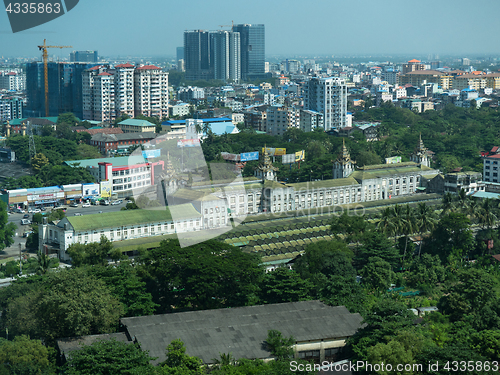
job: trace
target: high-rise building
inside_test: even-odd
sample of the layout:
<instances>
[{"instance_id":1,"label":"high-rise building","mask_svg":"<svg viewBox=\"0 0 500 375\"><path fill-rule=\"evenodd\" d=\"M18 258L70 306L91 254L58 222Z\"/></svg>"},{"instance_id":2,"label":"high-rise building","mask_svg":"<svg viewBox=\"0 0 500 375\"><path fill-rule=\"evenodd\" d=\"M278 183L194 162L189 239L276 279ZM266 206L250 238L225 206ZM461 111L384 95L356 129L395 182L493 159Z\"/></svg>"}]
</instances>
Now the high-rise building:
<instances>
[{"instance_id":1,"label":"high-rise building","mask_svg":"<svg viewBox=\"0 0 500 375\"><path fill-rule=\"evenodd\" d=\"M233 32L240 32L241 50L241 74L243 80L249 80L263 77L265 74L265 28L263 24L241 24L233 26Z\"/></svg>"},{"instance_id":2,"label":"high-rise building","mask_svg":"<svg viewBox=\"0 0 500 375\"><path fill-rule=\"evenodd\" d=\"M152 65L147 65L145 66L137 67L134 72L134 116L142 115L147 116L154 116L160 119L168 116L168 73L162 71L159 67Z\"/></svg>"},{"instance_id":3,"label":"high-rise building","mask_svg":"<svg viewBox=\"0 0 500 375\"><path fill-rule=\"evenodd\" d=\"M115 103L115 87L114 89L115 79L113 74L107 72L108 67L102 66L97 66L83 72L82 82L83 90L82 96L83 104L83 119L88 120L107 122L111 122L116 118Z\"/></svg>"},{"instance_id":4,"label":"high-rise building","mask_svg":"<svg viewBox=\"0 0 500 375\"><path fill-rule=\"evenodd\" d=\"M98 52L96 51L74 51L70 53L70 62L85 62L94 63L98 62Z\"/></svg>"},{"instance_id":5,"label":"high-rise building","mask_svg":"<svg viewBox=\"0 0 500 375\"><path fill-rule=\"evenodd\" d=\"M186 80L206 80L213 79L213 71L211 51L210 32L203 30L196 30L192 31L184 31L184 63L186 74Z\"/></svg>"},{"instance_id":6,"label":"high-rise building","mask_svg":"<svg viewBox=\"0 0 500 375\"><path fill-rule=\"evenodd\" d=\"M55 62L48 62L47 66L48 70L48 84L49 116L57 116L62 113L71 112L77 117L83 118L82 73L86 70L98 64L92 63L77 63ZM24 115L28 117L41 117L45 116L45 93L44 64L40 62L34 62L26 64L26 81L27 103Z\"/></svg>"},{"instance_id":7,"label":"high-rise building","mask_svg":"<svg viewBox=\"0 0 500 375\"><path fill-rule=\"evenodd\" d=\"M17 97L9 97L5 96L0 98L0 121L11 120L19 118L23 118L23 103L21 98Z\"/></svg>"},{"instance_id":8,"label":"high-rise building","mask_svg":"<svg viewBox=\"0 0 500 375\"><path fill-rule=\"evenodd\" d=\"M25 89L25 85L26 77L24 74L12 71L8 72L9 71L0 72L0 90L3 89L11 91L20 91Z\"/></svg>"},{"instance_id":9,"label":"high-rise building","mask_svg":"<svg viewBox=\"0 0 500 375\"><path fill-rule=\"evenodd\" d=\"M134 117L140 115L157 117L161 119L168 116L168 73L164 72L158 67L151 65L136 67L128 63L116 65L114 69L110 69L109 66L97 66L87 70L83 74L83 119L98 121L111 121L124 114Z\"/></svg>"},{"instance_id":10,"label":"high-rise building","mask_svg":"<svg viewBox=\"0 0 500 375\"><path fill-rule=\"evenodd\" d=\"M237 83L241 78L241 64L240 41L240 35L238 32L224 31L219 31L211 32L211 38L214 74L214 79L226 81L231 80Z\"/></svg>"},{"instance_id":11,"label":"high-rise building","mask_svg":"<svg viewBox=\"0 0 500 375\"><path fill-rule=\"evenodd\" d=\"M117 117L126 114L131 117L134 117L134 109L135 105L134 98L134 76L135 66L129 63L116 65L114 74L115 78L115 109Z\"/></svg>"},{"instance_id":12,"label":"high-rise building","mask_svg":"<svg viewBox=\"0 0 500 375\"><path fill-rule=\"evenodd\" d=\"M335 128L339 129L347 126L347 87L344 79L336 77L323 78L313 77L306 84L304 88L304 109L323 113L323 125L325 131Z\"/></svg>"}]
</instances>

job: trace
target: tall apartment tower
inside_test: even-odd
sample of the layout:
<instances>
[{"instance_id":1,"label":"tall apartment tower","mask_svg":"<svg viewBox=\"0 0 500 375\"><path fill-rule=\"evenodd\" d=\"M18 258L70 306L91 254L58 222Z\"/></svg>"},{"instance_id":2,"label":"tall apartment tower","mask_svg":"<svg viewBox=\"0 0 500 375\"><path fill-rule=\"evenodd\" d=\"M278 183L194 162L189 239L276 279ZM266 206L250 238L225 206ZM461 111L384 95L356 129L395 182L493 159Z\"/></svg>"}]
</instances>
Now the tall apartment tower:
<instances>
[{"instance_id":1,"label":"tall apartment tower","mask_svg":"<svg viewBox=\"0 0 500 375\"><path fill-rule=\"evenodd\" d=\"M237 32L240 33L241 57L241 74L243 80L249 80L262 77L265 73L265 28L263 24L241 24L233 26L233 32Z\"/></svg>"},{"instance_id":2,"label":"tall apartment tower","mask_svg":"<svg viewBox=\"0 0 500 375\"><path fill-rule=\"evenodd\" d=\"M115 104L115 79L114 75L108 72L108 67L104 66L96 66L83 72L82 77L82 84L83 118L87 120L106 122L112 122L116 117Z\"/></svg>"},{"instance_id":3,"label":"tall apartment tower","mask_svg":"<svg viewBox=\"0 0 500 375\"><path fill-rule=\"evenodd\" d=\"M135 66L127 63L116 65L114 74L115 80L115 109L117 117L126 114L131 117L134 117L134 76Z\"/></svg>"},{"instance_id":4,"label":"tall apartment tower","mask_svg":"<svg viewBox=\"0 0 500 375\"><path fill-rule=\"evenodd\" d=\"M147 66L136 67L134 74L134 117L141 114L145 116L155 116L161 119L168 116L168 72L163 72L160 68L153 65L145 65Z\"/></svg>"},{"instance_id":5,"label":"tall apartment tower","mask_svg":"<svg viewBox=\"0 0 500 375\"><path fill-rule=\"evenodd\" d=\"M211 32L211 38L213 62L214 74L214 79L226 81L231 80L236 83L240 82L241 76L241 64L240 41L240 35L238 32L224 31L219 31Z\"/></svg>"},{"instance_id":6,"label":"tall apartment tower","mask_svg":"<svg viewBox=\"0 0 500 375\"><path fill-rule=\"evenodd\" d=\"M211 51L211 39L209 31L201 30L196 30L192 31L184 31L184 65L186 73L186 80L208 80L213 78L213 71Z\"/></svg>"},{"instance_id":7,"label":"tall apartment tower","mask_svg":"<svg viewBox=\"0 0 500 375\"><path fill-rule=\"evenodd\" d=\"M336 77L323 78L313 77L306 83L304 90L304 109L319 112L323 114L323 122L324 130L327 131L333 128L343 128L347 126L347 87L344 79Z\"/></svg>"}]
</instances>

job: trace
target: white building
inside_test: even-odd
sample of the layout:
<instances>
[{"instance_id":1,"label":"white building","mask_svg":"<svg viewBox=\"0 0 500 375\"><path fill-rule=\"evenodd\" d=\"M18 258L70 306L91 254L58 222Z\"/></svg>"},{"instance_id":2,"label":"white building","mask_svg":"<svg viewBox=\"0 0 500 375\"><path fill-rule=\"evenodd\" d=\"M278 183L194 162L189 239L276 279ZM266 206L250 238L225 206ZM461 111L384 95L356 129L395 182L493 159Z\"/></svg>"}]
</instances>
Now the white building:
<instances>
[{"instance_id":1,"label":"white building","mask_svg":"<svg viewBox=\"0 0 500 375\"><path fill-rule=\"evenodd\" d=\"M115 66L115 71L114 75L115 79L115 108L117 117L126 114L131 117L134 117L134 73L135 69L134 65L126 63L128 64L120 64Z\"/></svg>"},{"instance_id":2,"label":"white building","mask_svg":"<svg viewBox=\"0 0 500 375\"><path fill-rule=\"evenodd\" d=\"M342 128L346 126L347 100L347 88L345 80L336 77L324 78L313 77L305 84L304 91L304 109L317 111L323 113L323 121L325 131L335 128Z\"/></svg>"},{"instance_id":3,"label":"white building","mask_svg":"<svg viewBox=\"0 0 500 375\"><path fill-rule=\"evenodd\" d=\"M142 115L150 117L156 116L161 119L168 116L168 72L163 72L160 68L153 65L147 65L145 66L137 67L134 72L134 116Z\"/></svg>"},{"instance_id":4,"label":"white building","mask_svg":"<svg viewBox=\"0 0 500 375\"><path fill-rule=\"evenodd\" d=\"M201 216L190 203L167 208L163 207L159 210L130 210L72 217L67 217L58 222L39 224L39 248L48 252L57 252L59 259L67 261L71 259L66 251L70 246L77 243L84 244L100 241L101 237L105 237L112 242L129 240L143 237L158 236L198 230L202 228Z\"/></svg>"},{"instance_id":5,"label":"white building","mask_svg":"<svg viewBox=\"0 0 500 375\"><path fill-rule=\"evenodd\" d=\"M20 91L26 89L26 78L25 74L18 73L13 71L9 72L0 72L0 90L16 91Z\"/></svg>"}]
</instances>

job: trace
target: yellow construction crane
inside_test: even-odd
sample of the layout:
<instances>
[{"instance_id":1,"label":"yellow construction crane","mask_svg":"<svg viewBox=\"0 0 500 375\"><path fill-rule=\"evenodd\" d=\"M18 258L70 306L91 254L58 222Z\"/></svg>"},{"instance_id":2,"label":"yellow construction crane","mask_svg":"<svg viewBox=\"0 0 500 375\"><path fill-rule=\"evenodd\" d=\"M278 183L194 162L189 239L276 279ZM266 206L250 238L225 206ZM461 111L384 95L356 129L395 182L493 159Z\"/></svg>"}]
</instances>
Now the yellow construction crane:
<instances>
[{"instance_id":1,"label":"yellow construction crane","mask_svg":"<svg viewBox=\"0 0 500 375\"><path fill-rule=\"evenodd\" d=\"M222 28L225 27L231 27L231 30L235 29L234 28L234 21L232 21L232 25L217 25Z\"/></svg>"},{"instance_id":2,"label":"yellow construction crane","mask_svg":"<svg viewBox=\"0 0 500 375\"><path fill-rule=\"evenodd\" d=\"M48 67L47 63L48 61L48 57L47 48L72 48L72 46L50 46L46 45L46 39L44 39L44 43L42 46L38 46L39 50L43 50L42 57L43 55L44 71L45 95L45 114L47 118L49 115L49 110L48 89Z\"/></svg>"}]
</instances>

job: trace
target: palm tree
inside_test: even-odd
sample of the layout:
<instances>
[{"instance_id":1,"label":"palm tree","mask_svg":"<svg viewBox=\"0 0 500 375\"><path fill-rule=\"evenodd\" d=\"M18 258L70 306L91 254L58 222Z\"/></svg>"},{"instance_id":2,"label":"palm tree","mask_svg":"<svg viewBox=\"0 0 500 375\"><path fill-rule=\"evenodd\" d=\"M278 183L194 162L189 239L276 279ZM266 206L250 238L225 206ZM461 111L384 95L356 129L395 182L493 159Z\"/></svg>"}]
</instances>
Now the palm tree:
<instances>
[{"instance_id":1,"label":"palm tree","mask_svg":"<svg viewBox=\"0 0 500 375\"><path fill-rule=\"evenodd\" d=\"M481 225L484 228L491 229L495 224L497 220L497 216L493 213L493 204L491 199L485 199L482 203L479 212L478 221Z\"/></svg>"},{"instance_id":2,"label":"palm tree","mask_svg":"<svg viewBox=\"0 0 500 375\"><path fill-rule=\"evenodd\" d=\"M402 232L405 236L405 245L403 257L403 265L405 259L407 248L409 235L414 233L416 230L416 219L414 213L409 204L406 204L403 209L403 213Z\"/></svg>"},{"instance_id":3,"label":"palm tree","mask_svg":"<svg viewBox=\"0 0 500 375\"><path fill-rule=\"evenodd\" d=\"M443 195L442 202L442 215L444 215L448 213L449 211L453 211L453 205L454 199L453 195L449 192L447 192Z\"/></svg>"},{"instance_id":4,"label":"palm tree","mask_svg":"<svg viewBox=\"0 0 500 375\"><path fill-rule=\"evenodd\" d=\"M423 235L428 232L434 230L437 220L435 217L434 212L426 203L422 202L418 204L416 212L416 229L420 232L421 242L419 249L419 257L420 255L421 248L423 241Z\"/></svg>"},{"instance_id":5,"label":"palm tree","mask_svg":"<svg viewBox=\"0 0 500 375\"><path fill-rule=\"evenodd\" d=\"M404 214L403 207L397 204L392 208L392 221L394 229L395 241L395 245L396 243L397 237L402 235L404 232L405 224L406 226Z\"/></svg>"},{"instance_id":6,"label":"palm tree","mask_svg":"<svg viewBox=\"0 0 500 375\"><path fill-rule=\"evenodd\" d=\"M50 265L50 258L44 252L40 251L38 251L37 255L37 259L38 265L37 263L36 273L40 275L43 275L47 273L49 269Z\"/></svg>"},{"instance_id":7,"label":"palm tree","mask_svg":"<svg viewBox=\"0 0 500 375\"><path fill-rule=\"evenodd\" d=\"M377 229L388 236L388 237L393 233L394 229L394 228L392 220L392 211L390 207L386 207L382 212L380 216L379 220L376 225Z\"/></svg>"},{"instance_id":8,"label":"palm tree","mask_svg":"<svg viewBox=\"0 0 500 375\"><path fill-rule=\"evenodd\" d=\"M470 202L470 198L466 193L464 189L460 189L460 190L457 197L457 205L459 210L463 213L467 212L468 207Z\"/></svg>"}]
</instances>

